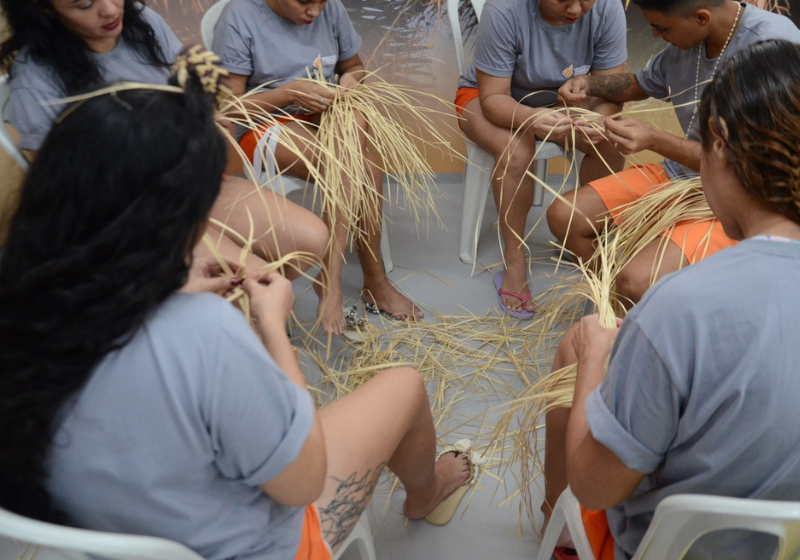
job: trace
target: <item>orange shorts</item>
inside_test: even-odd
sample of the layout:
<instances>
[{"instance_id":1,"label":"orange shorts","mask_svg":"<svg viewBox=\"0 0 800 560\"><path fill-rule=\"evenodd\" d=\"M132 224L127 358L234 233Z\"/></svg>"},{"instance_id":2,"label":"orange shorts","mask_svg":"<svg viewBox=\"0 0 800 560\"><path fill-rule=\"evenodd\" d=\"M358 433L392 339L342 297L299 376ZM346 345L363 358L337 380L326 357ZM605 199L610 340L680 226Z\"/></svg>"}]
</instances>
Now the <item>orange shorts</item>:
<instances>
[{"instance_id":1,"label":"orange shorts","mask_svg":"<svg viewBox=\"0 0 800 560\"><path fill-rule=\"evenodd\" d=\"M467 104L474 99L479 97L479 91L477 88L467 87L462 87L457 90L454 102L457 116L460 117Z\"/></svg>"},{"instance_id":2,"label":"orange shorts","mask_svg":"<svg viewBox=\"0 0 800 560\"><path fill-rule=\"evenodd\" d=\"M671 181L663 166L656 164L645 164L632 167L615 175L611 175L588 184L599 194L612 219L617 223L621 207L637 200L660 187L668 185ZM679 222L673 228L661 235L680 247L687 261L692 264L722 249L737 244L726 236L721 225L715 218L708 220L687 220Z\"/></svg>"},{"instance_id":3,"label":"orange shorts","mask_svg":"<svg viewBox=\"0 0 800 560\"><path fill-rule=\"evenodd\" d=\"M274 124L266 124L259 126L257 130L247 130L239 140L239 145L252 163L253 157L259 140L266 130ZM291 116L285 116L275 117L275 120L282 124L296 121L311 122L313 115L295 115Z\"/></svg>"},{"instance_id":4,"label":"orange shorts","mask_svg":"<svg viewBox=\"0 0 800 560\"><path fill-rule=\"evenodd\" d=\"M588 510L580 505L582 519L587 538L593 553L596 560L615 560L614 547L614 539L610 532L605 510L596 511Z\"/></svg>"},{"instance_id":5,"label":"orange shorts","mask_svg":"<svg viewBox=\"0 0 800 560\"><path fill-rule=\"evenodd\" d=\"M294 560L332 560L333 555L330 547L323 537L319 513L316 504L306 505L303 525L301 534L300 545Z\"/></svg>"}]
</instances>

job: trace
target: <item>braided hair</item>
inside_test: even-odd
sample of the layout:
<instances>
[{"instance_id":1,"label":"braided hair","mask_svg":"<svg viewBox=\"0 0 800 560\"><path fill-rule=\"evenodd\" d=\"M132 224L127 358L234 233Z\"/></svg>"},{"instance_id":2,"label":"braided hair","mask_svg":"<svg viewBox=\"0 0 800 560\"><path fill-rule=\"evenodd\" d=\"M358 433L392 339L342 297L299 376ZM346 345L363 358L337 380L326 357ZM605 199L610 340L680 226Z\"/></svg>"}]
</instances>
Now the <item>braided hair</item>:
<instances>
[{"instance_id":1,"label":"braided hair","mask_svg":"<svg viewBox=\"0 0 800 560\"><path fill-rule=\"evenodd\" d=\"M800 139L800 45L783 40L771 40L758 43L733 55L719 70L715 78L705 89L699 111L701 137L704 149L708 149L713 141L709 120L713 121L717 130L723 130L721 122L727 123L727 134L723 139L727 152L727 158L744 190L758 203L800 224Z\"/></svg>"}]
</instances>

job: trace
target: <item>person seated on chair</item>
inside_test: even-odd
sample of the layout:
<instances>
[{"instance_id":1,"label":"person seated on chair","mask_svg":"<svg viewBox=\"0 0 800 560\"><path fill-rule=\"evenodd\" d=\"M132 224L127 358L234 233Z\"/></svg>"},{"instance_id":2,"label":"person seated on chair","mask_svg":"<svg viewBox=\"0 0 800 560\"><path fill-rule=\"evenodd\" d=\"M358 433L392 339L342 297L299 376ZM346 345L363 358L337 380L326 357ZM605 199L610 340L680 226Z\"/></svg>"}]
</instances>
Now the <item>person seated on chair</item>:
<instances>
[{"instance_id":1,"label":"person seated on chair","mask_svg":"<svg viewBox=\"0 0 800 560\"><path fill-rule=\"evenodd\" d=\"M526 219L533 201L535 182L531 174L537 140L547 140L564 145L575 139L577 148L585 154L580 173L581 181L588 181L622 169L624 158L590 126L574 127L583 121L571 119L567 113L549 108L557 102L557 90L568 76L589 73L602 76L622 73L626 58L626 24L622 4L616 0L489 0L483 8L478 28L473 61L468 72L461 76L455 102L462 131L472 141L493 155L496 163L492 175L492 185L504 248L505 271L497 281L499 302L505 312L520 318L532 318L534 309L528 286L528 269L524 243ZM595 98L583 100L582 107L607 116L619 112L621 105Z\"/></svg>"},{"instance_id":2,"label":"person seated on chair","mask_svg":"<svg viewBox=\"0 0 800 560\"><path fill-rule=\"evenodd\" d=\"M125 89L123 84L78 104L55 123L30 168L0 270L0 506L29 517L105 531L159 536L182 542L207 559L331 559L365 508L385 465L398 476L407 494L403 512L412 520L424 517L468 479L470 450L436 456L436 435L423 378L411 368L388 368L343 398L317 410L284 328L293 300L290 281L272 271L261 281L218 276L208 263L193 261L192 250L206 226L226 164L226 144L215 123L209 86L204 63L172 80L173 90ZM241 312L218 295L197 290L229 291L240 285L249 297L254 330Z\"/></svg>"},{"instance_id":3,"label":"person seated on chair","mask_svg":"<svg viewBox=\"0 0 800 560\"><path fill-rule=\"evenodd\" d=\"M576 76L565 83L558 92L568 104L581 103L586 95L621 103L654 97L671 101L685 136L677 136L634 119L605 119L606 135L624 154L633 154L649 149L665 158L662 163L641 165L590 183L564 195L569 202L557 199L547 211L547 220L551 230L567 249L585 261L593 254L598 233L602 231L607 217L617 220L621 207L674 180L696 177L700 159L699 126L696 116L696 108L704 87L727 58L752 43L769 38L780 38L800 42L800 32L787 17L765 11L749 4L727 0L633 0L651 26L653 34L670 44L651 60L647 67L637 72L611 76ZM661 239L653 242L639 253L625 268L617 281L617 290L628 307L638 301L654 279L698 261L733 243L715 220L695 222L686 219L664 234L668 240L664 246Z\"/></svg>"},{"instance_id":4,"label":"person seated on chair","mask_svg":"<svg viewBox=\"0 0 800 560\"><path fill-rule=\"evenodd\" d=\"M214 30L213 50L219 55L231 76L229 84L236 96L260 87L260 92L248 96L248 103L280 116L283 123L258 132L250 130L241 137L240 144L248 155L253 157L262 134L279 134L280 127L290 130L308 163L318 168L324 166L317 137L320 115L334 103L334 94L328 89L305 79L309 70L320 69L329 83L338 78L340 86L347 88L357 85L365 76L365 68L358 53L362 44L340 0L232 0L223 10ZM359 230L355 245L364 277L362 296L369 311L399 320L415 320L423 317L421 310L391 284L383 268L380 247L382 206L378 197L373 213L374 223L350 224L342 211L337 210L335 216L322 215L331 230L331 243L324 262L328 276L323 279L317 314L324 332L341 335L345 328L341 282L344 253L352 226ZM358 138L367 167L364 184L356 184L348 177L341 178L345 189L367 189L381 193L383 177L376 155L367 149L368 132ZM274 149L274 163L279 170L306 180L310 171L293 150L278 142ZM357 115L367 132L369 125L361 115ZM362 222L373 221L365 217Z\"/></svg>"},{"instance_id":5,"label":"person seated on chair","mask_svg":"<svg viewBox=\"0 0 800 560\"><path fill-rule=\"evenodd\" d=\"M104 84L126 80L164 85L169 76L169 67L182 49L182 43L162 18L138 0L40 0L36 1L0 0L0 4L9 23L10 33L0 48L0 65L10 70L12 124L20 134L20 147L33 157L64 106L50 102L88 91ZM251 181L231 176L226 178L212 216L246 238L250 230L250 214L253 220L256 239L247 261L248 269L253 271L263 269L267 263L293 251L303 251L321 258L328 240L327 228L313 213L267 189L257 193ZM243 243L239 236L226 232L222 236L216 226L209 225L209 233L227 259L238 261ZM295 278L308 263L296 261L285 269L286 277ZM207 254L203 243L198 245L198 254Z\"/></svg>"},{"instance_id":6,"label":"person seated on chair","mask_svg":"<svg viewBox=\"0 0 800 560\"><path fill-rule=\"evenodd\" d=\"M800 409L796 406L800 393L800 349L792 340L800 325L800 298L795 297L800 277L800 177L797 148L800 143L800 45L784 40L771 40L740 49L721 64L713 81L705 88L699 110L700 174L706 198L728 237L742 242L659 281L629 313L618 330L601 328L596 315L587 317L569 329L558 349L553 368L577 363L577 378L572 409L557 409L547 415L545 515L568 482L576 497L588 509L582 514L598 560L632 558L648 527L659 502L672 494L693 493L760 499L800 500ZM759 538L728 535L730 541L711 536L698 541L698 558L771 558L771 548Z\"/></svg>"}]
</instances>

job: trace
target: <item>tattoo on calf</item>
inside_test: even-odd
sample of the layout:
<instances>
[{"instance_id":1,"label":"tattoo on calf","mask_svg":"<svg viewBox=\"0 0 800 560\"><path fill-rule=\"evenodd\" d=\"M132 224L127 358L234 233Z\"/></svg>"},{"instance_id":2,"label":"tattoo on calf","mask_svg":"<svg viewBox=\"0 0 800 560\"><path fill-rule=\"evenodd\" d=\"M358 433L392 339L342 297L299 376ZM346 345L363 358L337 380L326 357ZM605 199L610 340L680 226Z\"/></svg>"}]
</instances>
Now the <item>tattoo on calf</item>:
<instances>
[{"instance_id":1,"label":"tattoo on calf","mask_svg":"<svg viewBox=\"0 0 800 560\"><path fill-rule=\"evenodd\" d=\"M354 472L348 478L343 480L333 477L339 484L332 500L320 512L323 535L330 546L334 549L345 540L357 522L371 496L386 463L382 463L374 469L369 469L363 473Z\"/></svg>"},{"instance_id":2,"label":"tattoo on calf","mask_svg":"<svg viewBox=\"0 0 800 560\"><path fill-rule=\"evenodd\" d=\"M617 74L606 76L591 76L587 93L591 96L600 97L612 101L619 101L623 100L625 94L634 84L634 78L632 74Z\"/></svg>"}]
</instances>

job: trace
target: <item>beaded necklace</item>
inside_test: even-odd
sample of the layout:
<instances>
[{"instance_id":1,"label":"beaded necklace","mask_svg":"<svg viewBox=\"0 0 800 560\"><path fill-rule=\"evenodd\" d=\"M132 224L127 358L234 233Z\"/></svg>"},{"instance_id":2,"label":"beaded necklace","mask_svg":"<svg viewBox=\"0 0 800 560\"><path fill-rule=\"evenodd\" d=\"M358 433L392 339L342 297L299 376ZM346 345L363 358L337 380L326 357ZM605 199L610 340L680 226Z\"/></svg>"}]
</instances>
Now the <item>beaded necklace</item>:
<instances>
[{"instance_id":1,"label":"beaded necklace","mask_svg":"<svg viewBox=\"0 0 800 560\"><path fill-rule=\"evenodd\" d=\"M696 69L694 96L694 106L692 118L687 129L687 134L691 130L696 118L698 111L698 92L700 85L700 73L701 61L705 43L704 42L697 46L698 51ZM733 36L736 30L742 9L741 3L737 2L737 10L734 22L713 67L710 80L714 77L723 55Z\"/></svg>"}]
</instances>

